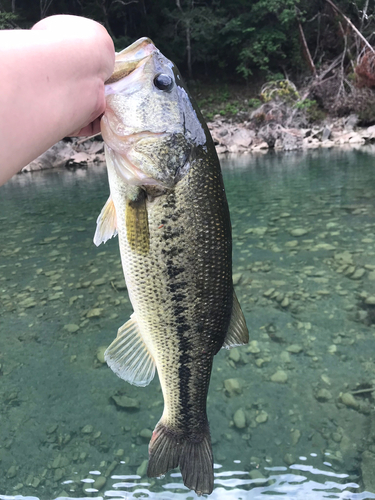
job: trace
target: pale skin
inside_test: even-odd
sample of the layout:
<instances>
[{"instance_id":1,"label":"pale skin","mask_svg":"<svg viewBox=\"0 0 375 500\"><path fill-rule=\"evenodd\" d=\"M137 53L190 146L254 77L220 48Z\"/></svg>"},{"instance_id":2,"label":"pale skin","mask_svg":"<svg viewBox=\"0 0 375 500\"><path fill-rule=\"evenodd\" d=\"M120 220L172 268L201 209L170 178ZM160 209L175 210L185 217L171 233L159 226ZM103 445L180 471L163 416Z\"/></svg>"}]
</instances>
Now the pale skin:
<instances>
[{"instance_id":1,"label":"pale skin","mask_svg":"<svg viewBox=\"0 0 375 500\"><path fill-rule=\"evenodd\" d=\"M1 78L0 107L0 186L22 168L64 137L71 135L92 135L100 131L100 117L105 109L104 83L113 73L115 53L113 43L105 28L96 22L82 17L60 15L46 18L39 22L30 30L0 30L0 56Z\"/></svg>"}]
</instances>

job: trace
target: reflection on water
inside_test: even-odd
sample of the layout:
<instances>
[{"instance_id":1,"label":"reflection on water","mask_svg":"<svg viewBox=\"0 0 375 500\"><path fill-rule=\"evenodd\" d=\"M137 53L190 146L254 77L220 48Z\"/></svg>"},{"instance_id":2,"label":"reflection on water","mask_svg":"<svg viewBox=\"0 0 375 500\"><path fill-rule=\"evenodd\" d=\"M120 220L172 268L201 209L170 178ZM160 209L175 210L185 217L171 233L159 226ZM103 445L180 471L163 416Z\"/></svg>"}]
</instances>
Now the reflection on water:
<instances>
[{"instance_id":1,"label":"reflection on water","mask_svg":"<svg viewBox=\"0 0 375 500\"><path fill-rule=\"evenodd\" d=\"M371 150L364 148L358 151L325 151L235 158L222 161L223 171L233 224L234 283L249 326L250 345L217 354L207 403L216 465L214 499L264 499L278 494L286 498L309 499L331 498L358 499L375 498L375 432L373 413L375 384L374 343L375 305L375 171ZM162 397L157 379L145 388L135 388L118 379L103 362L103 348L111 343L118 329L132 313L124 283L116 239L97 249L92 242L96 218L109 195L105 167L73 172L55 171L18 176L0 189L0 407L0 500L31 499L193 499L197 496L184 487L178 470L156 480L145 476L148 439L162 412Z\"/></svg>"}]
</instances>

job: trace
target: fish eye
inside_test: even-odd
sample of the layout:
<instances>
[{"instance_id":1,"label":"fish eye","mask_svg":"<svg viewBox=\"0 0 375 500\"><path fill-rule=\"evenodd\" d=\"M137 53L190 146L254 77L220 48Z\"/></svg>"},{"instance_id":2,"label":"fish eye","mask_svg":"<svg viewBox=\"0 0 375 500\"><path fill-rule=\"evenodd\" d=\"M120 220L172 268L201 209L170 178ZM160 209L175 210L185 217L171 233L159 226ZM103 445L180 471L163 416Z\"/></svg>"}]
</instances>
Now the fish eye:
<instances>
[{"instance_id":1,"label":"fish eye","mask_svg":"<svg viewBox=\"0 0 375 500\"><path fill-rule=\"evenodd\" d=\"M170 91L173 87L174 82L171 76L161 73L154 78L154 84L159 90L166 91Z\"/></svg>"}]
</instances>

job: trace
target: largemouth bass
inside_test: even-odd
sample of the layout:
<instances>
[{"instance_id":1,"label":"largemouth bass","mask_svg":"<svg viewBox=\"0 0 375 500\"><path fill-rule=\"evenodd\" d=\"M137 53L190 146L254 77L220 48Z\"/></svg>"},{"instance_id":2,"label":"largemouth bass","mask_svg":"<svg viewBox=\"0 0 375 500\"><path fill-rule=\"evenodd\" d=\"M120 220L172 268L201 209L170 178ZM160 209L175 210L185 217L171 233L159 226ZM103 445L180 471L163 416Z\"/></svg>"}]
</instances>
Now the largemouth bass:
<instances>
[{"instance_id":1,"label":"largemouth bass","mask_svg":"<svg viewBox=\"0 0 375 500\"><path fill-rule=\"evenodd\" d=\"M199 494L210 494L213 489L213 458L206 409L206 401L214 355L223 347L237 346L248 342L247 327L232 285L231 242L231 226L220 166L209 131L188 93L177 69L146 37L116 55L114 75L106 82L107 108L101 122L109 178L110 196L98 219L94 242L98 245L118 233L122 265L129 295L134 311L130 320L119 329L117 337L104 354L107 363L118 376L134 385L145 386L151 381L157 369L164 399L164 412L153 433L149 447L148 477L157 477L179 466L185 485Z\"/></svg>"}]
</instances>

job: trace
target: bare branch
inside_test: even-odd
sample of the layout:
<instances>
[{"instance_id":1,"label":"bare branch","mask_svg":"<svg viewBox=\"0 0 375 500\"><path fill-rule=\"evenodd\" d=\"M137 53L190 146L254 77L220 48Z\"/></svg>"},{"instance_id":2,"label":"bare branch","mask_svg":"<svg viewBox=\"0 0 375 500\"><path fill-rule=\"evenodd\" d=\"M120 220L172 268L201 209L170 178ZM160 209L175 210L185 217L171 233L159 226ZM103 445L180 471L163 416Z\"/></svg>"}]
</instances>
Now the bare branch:
<instances>
[{"instance_id":1,"label":"bare branch","mask_svg":"<svg viewBox=\"0 0 375 500\"><path fill-rule=\"evenodd\" d=\"M316 74L316 69L313 61L311 55L310 51L308 47L304 33L300 22L298 19L298 24L300 36L304 50L307 61L311 71L315 77Z\"/></svg>"},{"instance_id":2,"label":"bare branch","mask_svg":"<svg viewBox=\"0 0 375 500\"><path fill-rule=\"evenodd\" d=\"M327 3L329 3L336 13L340 14L345 20L347 23L352 29L360 38L363 42L371 51L371 52L375 54L375 50L373 48L366 39L354 25L346 15L334 4L332 0L326 0Z\"/></svg>"},{"instance_id":3,"label":"bare branch","mask_svg":"<svg viewBox=\"0 0 375 500\"><path fill-rule=\"evenodd\" d=\"M133 3L138 3L139 0L131 0L127 1L121 0L114 0L114 3L118 3L125 6Z\"/></svg>"}]
</instances>

